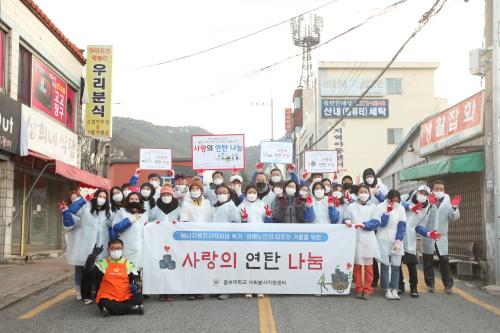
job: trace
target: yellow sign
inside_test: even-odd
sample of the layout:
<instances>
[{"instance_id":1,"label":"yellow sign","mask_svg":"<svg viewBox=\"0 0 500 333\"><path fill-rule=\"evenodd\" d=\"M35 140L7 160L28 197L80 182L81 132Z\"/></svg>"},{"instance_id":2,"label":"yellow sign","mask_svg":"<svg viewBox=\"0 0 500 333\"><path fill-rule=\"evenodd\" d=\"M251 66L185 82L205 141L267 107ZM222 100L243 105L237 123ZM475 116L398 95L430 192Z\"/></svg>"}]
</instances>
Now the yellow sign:
<instances>
[{"instance_id":1,"label":"yellow sign","mask_svg":"<svg viewBox=\"0 0 500 333\"><path fill-rule=\"evenodd\" d=\"M111 139L111 102L112 80L112 46L102 45L89 45L87 48L87 77L88 100L86 104L85 133L89 136L96 138Z\"/></svg>"}]
</instances>

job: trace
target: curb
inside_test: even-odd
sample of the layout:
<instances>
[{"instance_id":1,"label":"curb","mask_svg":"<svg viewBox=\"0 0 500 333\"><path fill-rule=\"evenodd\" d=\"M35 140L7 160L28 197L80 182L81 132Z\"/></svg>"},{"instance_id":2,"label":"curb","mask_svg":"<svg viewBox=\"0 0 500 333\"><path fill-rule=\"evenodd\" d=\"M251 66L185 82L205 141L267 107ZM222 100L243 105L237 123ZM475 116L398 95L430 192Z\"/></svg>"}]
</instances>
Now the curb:
<instances>
[{"instance_id":1,"label":"curb","mask_svg":"<svg viewBox=\"0 0 500 333\"><path fill-rule=\"evenodd\" d=\"M64 274L59 278L52 280L47 284L46 284L41 287L34 290L28 292L19 297L15 297L11 300L8 300L8 301L4 303L0 303L0 311L1 311L37 293L45 290L56 284L61 282L67 279L72 276L73 276L73 272L69 273L69 272L65 274Z\"/></svg>"}]
</instances>

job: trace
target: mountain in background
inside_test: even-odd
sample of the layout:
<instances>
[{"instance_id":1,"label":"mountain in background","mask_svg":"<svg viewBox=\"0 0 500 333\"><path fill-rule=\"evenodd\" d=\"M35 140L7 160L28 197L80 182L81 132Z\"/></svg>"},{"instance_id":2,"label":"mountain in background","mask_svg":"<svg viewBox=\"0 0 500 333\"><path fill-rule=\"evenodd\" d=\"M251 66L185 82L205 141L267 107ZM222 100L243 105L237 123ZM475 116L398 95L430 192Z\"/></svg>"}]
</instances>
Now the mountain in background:
<instances>
[{"instance_id":1,"label":"mountain in background","mask_svg":"<svg viewBox=\"0 0 500 333\"><path fill-rule=\"evenodd\" d=\"M113 117L113 136L111 142L110 157L111 161L121 161L137 162L139 159L139 148L172 148L172 159L191 159L191 136L194 134L213 134L203 128L192 126L180 127L164 126L156 125L146 121L136 119L120 117ZM259 146L251 146L246 148L246 171L241 173L244 178L250 177L259 158L260 152ZM225 172L226 179L230 177L231 172Z\"/></svg>"}]
</instances>

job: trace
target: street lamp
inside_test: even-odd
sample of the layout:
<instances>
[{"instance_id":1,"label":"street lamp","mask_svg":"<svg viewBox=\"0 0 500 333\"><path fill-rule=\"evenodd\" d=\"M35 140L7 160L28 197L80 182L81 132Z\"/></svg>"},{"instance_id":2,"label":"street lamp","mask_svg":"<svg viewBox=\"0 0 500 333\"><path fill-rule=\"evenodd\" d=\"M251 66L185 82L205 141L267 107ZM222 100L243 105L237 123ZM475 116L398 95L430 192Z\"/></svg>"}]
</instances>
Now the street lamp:
<instances>
[{"instance_id":1,"label":"street lamp","mask_svg":"<svg viewBox=\"0 0 500 333\"><path fill-rule=\"evenodd\" d=\"M260 102L251 102L251 106L258 107L270 107L271 115L271 140L274 140L274 119L273 104L273 100L271 97L270 103Z\"/></svg>"}]
</instances>

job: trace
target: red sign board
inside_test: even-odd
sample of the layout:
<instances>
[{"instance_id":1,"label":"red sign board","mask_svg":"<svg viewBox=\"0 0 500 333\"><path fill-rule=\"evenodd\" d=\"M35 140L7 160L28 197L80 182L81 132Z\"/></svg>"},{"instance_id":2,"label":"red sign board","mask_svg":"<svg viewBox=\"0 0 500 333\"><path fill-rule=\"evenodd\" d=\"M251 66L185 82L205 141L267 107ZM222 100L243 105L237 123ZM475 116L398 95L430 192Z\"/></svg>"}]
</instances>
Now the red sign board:
<instances>
[{"instance_id":1,"label":"red sign board","mask_svg":"<svg viewBox=\"0 0 500 333\"><path fill-rule=\"evenodd\" d=\"M294 124L293 117L293 113L291 108L286 108L285 111L285 126L286 134L290 134L293 132Z\"/></svg>"},{"instance_id":2,"label":"red sign board","mask_svg":"<svg viewBox=\"0 0 500 333\"><path fill-rule=\"evenodd\" d=\"M483 93L482 91L436 115L423 123L420 127L420 155L424 155L458 143L482 133L483 129Z\"/></svg>"}]
</instances>

